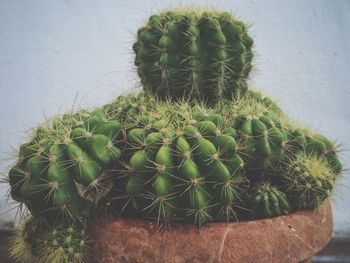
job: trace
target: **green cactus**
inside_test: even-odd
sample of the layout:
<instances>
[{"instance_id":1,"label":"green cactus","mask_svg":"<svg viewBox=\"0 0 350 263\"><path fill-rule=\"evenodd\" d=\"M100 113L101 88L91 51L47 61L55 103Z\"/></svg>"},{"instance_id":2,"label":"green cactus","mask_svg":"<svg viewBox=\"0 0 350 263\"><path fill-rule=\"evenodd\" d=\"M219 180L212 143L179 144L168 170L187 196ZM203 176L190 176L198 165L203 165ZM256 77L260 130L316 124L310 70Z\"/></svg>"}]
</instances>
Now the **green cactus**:
<instances>
[{"instance_id":1,"label":"green cactus","mask_svg":"<svg viewBox=\"0 0 350 263\"><path fill-rule=\"evenodd\" d=\"M225 124L225 117L212 110L203 108L198 105L192 106L187 103L176 104L165 102L158 102L144 111L140 111L137 115L132 116L133 125L126 128L126 135L127 147L122 159L122 182L117 184L124 186L120 190L125 193L125 208L127 214L134 212L157 218L165 222L170 219L183 219L194 222L199 225L208 220L231 219L236 216L234 207L241 202L240 197L245 179L242 172L245 163L236 152L235 130Z\"/></svg>"},{"instance_id":2,"label":"green cactus","mask_svg":"<svg viewBox=\"0 0 350 263\"><path fill-rule=\"evenodd\" d=\"M79 263L84 262L87 255L89 238L85 230L85 225L81 223L56 225L51 225L39 218L35 218L31 217L21 226L13 240L10 252L10 255L15 259L22 262L35 262L44 263L48 262L59 263Z\"/></svg>"},{"instance_id":3,"label":"green cactus","mask_svg":"<svg viewBox=\"0 0 350 263\"><path fill-rule=\"evenodd\" d=\"M284 174L284 182L285 190L290 199L294 201L293 204L296 209L313 209L320 205L325 199L329 197L335 186L336 175L329 166L326 159L323 157L319 157L315 155L309 155L305 153L298 153L289 164Z\"/></svg>"},{"instance_id":4,"label":"green cactus","mask_svg":"<svg viewBox=\"0 0 350 263\"><path fill-rule=\"evenodd\" d=\"M285 194L276 188L277 187L271 186L269 182L262 182L253 189L251 197L252 210L254 218L260 218L277 216L289 213L290 207L288 200Z\"/></svg>"},{"instance_id":5,"label":"green cactus","mask_svg":"<svg viewBox=\"0 0 350 263\"><path fill-rule=\"evenodd\" d=\"M328 165L332 170L336 174L340 174L342 169L342 165L337 155L339 146L335 144L322 135L313 133L308 130L299 128L290 128L288 134L289 140L288 144L290 145L291 150L295 153L301 152L305 152L310 155L315 155L320 157L324 157Z\"/></svg>"},{"instance_id":6,"label":"green cactus","mask_svg":"<svg viewBox=\"0 0 350 263\"><path fill-rule=\"evenodd\" d=\"M281 111L274 102L258 93L250 91L242 97L229 104L224 107L224 113L229 116L233 127L237 130L238 151L242 156L246 163L246 168L251 178L258 174L271 174L278 172L283 160L288 156L289 152L287 145L287 133L284 122L285 117Z\"/></svg>"},{"instance_id":7,"label":"green cactus","mask_svg":"<svg viewBox=\"0 0 350 263\"><path fill-rule=\"evenodd\" d=\"M9 172L9 182L11 186L11 195L14 200L24 203L35 216L55 217L60 216L73 218L78 217L86 217L93 203L103 195L109 183L108 169L121 155L120 149L114 146L121 129L121 124L116 120L106 120L100 111L96 111L90 114L84 111L84 118L82 112L65 115L61 118L57 118L36 130L31 141L21 146L17 162Z\"/></svg>"},{"instance_id":8,"label":"green cactus","mask_svg":"<svg viewBox=\"0 0 350 263\"><path fill-rule=\"evenodd\" d=\"M312 209L320 205L331 193L342 168L338 155L338 146L323 136L300 127L291 122L274 101L258 92L248 90L246 81L252 68L253 40L248 34L248 26L228 13L196 11L192 9L163 12L150 17L145 26L138 30L137 39L133 46L135 54L135 64L143 86L144 94L119 96L115 101L93 111L81 110L53 118L37 128L28 142L20 146L17 161L10 170L7 180L11 187L10 194L13 199L26 206L31 213L31 217L21 226L12 244L10 256L21 262L85 262L87 255L89 237L85 232L86 222L103 214L157 219L158 223L167 225L170 221L192 223L198 226L209 222L257 219L283 215L301 209Z\"/></svg>"},{"instance_id":9,"label":"green cactus","mask_svg":"<svg viewBox=\"0 0 350 263\"><path fill-rule=\"evenodd\" d=\"M248 210L250 192L263 182L273 182L280 189L286 189L285 182L277 179L284 176L292 160L299 154L304 153L315 155L326 160L329 168L334 175L338 172L333 165L329 160L338 160L332 143L323 137L314 135L307 131L293 127L275 103L257 92L249 91L243 96L238 96L235 100L223 102L209 108L202 104L180 101L176 103L169 101L160 101L148 95L128 96L121 96L114 102L92 112L79 112L55 119L46 126L40 127L36 132L31 142L22 146L19 161L10 171L9 179L13 198L25 203L34 216L54 217L61 214L67 217L88 217L95 204L100 205L99 200L107 195L113 199L117 199L112 207L128 216L141 216L158 218L159 222L166 223L171 219L190 221L200 225L207 221L234 220L245 216L239 214L240 207ZM323 139L322 143L312 143L311 138ZM279 215L273 209L270 215Z\"/></svg>"},{"instance_id":10,"label":"green cactus","mask_svg":"<svg viewBox=\"0 0 350 263\"><path fill-rule=\"evenodd\" d=\"M112 189L111 171L115 163L121 156L120 141L123 137L121 133L122 128L121 123L126 117L130 121L132 115L137 113L139 107L143 109L147 105L146 100L151 98L142 97L143 104L134 104L140 100L131 95L126 97L120 96L117 101L91 112L81 110L74 113L65 114L61 117L56 117L45 123L35 130L30 141L20 147L16 164L9 171L8 181L11 187L11 197L15 200L26 205L34 216L43 216L47 218L84 218L88 216L95 203ZM125 121L123 126L129 126Z\"/></svg>"},{"instance_id":11,"label":"green cactus","mask_svg":"<svg viewBox=\"0 0 350 263\"><path fill-rule=\"evenodd\" d=\"M235 126L240 136L240 143L243 154L249 161L251 169L275 172L278 168L284 158L284 149L283 144L286 139L285 133L279 123L274 120L270 112L259 117L239 116Z\"/></svg>"},{"instance_id":12,"label":"green cactus","mask_svg":"<svg viewBox=\"0 0 350 263\"><path fill-rule=\"evenodd\" d=\"M232 98L238 93L244 92L247 88L246 80L252 67L253 51L252 53L253 39L247 34L248 26L242 22L237 20L228 12L212 12L190 11L181 10L177 12L170 11L151 16L146 25L138 30L137 40L132 47L136 55L135 64L145 91L162 98L169 98L173 99L186 98L202 100L212 104L226 98Z\"/></svg>"}]
</instances>

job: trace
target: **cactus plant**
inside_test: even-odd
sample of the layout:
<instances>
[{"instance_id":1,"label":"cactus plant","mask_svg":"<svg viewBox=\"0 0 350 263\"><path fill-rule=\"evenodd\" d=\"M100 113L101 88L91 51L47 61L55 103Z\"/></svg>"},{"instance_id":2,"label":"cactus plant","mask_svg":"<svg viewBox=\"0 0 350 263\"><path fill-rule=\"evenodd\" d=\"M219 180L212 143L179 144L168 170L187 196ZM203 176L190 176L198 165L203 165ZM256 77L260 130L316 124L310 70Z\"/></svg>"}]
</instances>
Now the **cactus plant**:
<instances>
[{"instance_id":1,"label":"cactus plant","mask_svg":"<svg viewBox=\"0 0 350 263\"><path fill-rule=\"evenodd\" d=\"M9 178L13 198L25 203L33 214L51 218L62 214L71 218L89 216L89 212L99 200L112 191L112 198L118 199L114 208L125 215L130 216L134 215L158 218L159 222L167 222L172 219L190 221L200 225L207 221L232 220L244 217L239 212L242 207L249 210L249 193L263 191L262 182L270 181L276 183L279 189L285 189L286 180L277 180L279 174L285 175L289 172L288 168L298 154L312 155L327 161L329 172L335 176L339 171L339 167L334 168L334 163L339 164L334 145L325 138L297 128L290 124L283 113L273 101L254 91L248 91L244 96L209 107L201 103L181 101L176 102L163 101L144 94L119 97L116 101L91 112L79 112L56 119L37 130L31 142L21 147L19 161L10 171ZM310 144L311 138L319 138L325 146L320 151L317 143ZM255 218L259 216L277 215L282 212L272 210L271 213L253 213ZM285 197L282 192L276 195ZM278 211L289 211L285 208ZM23 154L28 152L34 156Z\"/></svg>"},{"instance_id":2,"label":"cactus plant","mask_svg":"<svg viewBox=\"0 0 350 263\"><path fill-rule=\"evenodd\" d=\"M181 11L170 11L151 16L145 26L138 30L137 39L133 46L134 51L136 55L135 64L145 91L160 97L176 99L180 98L203 99L209 103L213 103L226 98L231 98L238 93L243 92L247 89L246 80L249 74L253 57L252 46L254 40L247 34L248 26L242 22L237 20L229 12L212 12L190 11L181 10Z\"/></svg>"},{"instance_id":3,"label":"cactus plant","mask_svg":"<svg viewBox=\"0 0 350 263\"><path fill-rule=\"evenodd\" d=\"M245 96L228 105L225 110L231 117L232 126L237 130L238 138L238 150L247 164L247 168L252 176L255 173L271 174L277 172L282 162L289 153L287 142L287 130L284 123L285 116L274 102L258 93L249 91Z\"/></svg>"},{"instance_id":4,"label":"cactus plant","mask_svg":"<svg viewBox=\"0 0 350 263\"><path fill-rule=\"evenodd\" d=\"M289 147L295 154L304 152L311 155L323 157L327 164L331 169L334 174L339 174L342 169L342 164L337 156L339 145L332 142L322 135L313 132L308 130L295 127L290 127L288 133L287 132L289 143L288 141Z\"/></svg>"},{"instance_id":5,"label":"cactus plant","mask_svg":"<svg viewBox=\"0 0 350 263\"><path fill-rule=\"evenodd\" d=\"M39 218L30 217L22 223L17 233L12 245L10 253L14 258L23 262L36 262L43 263L47 262L60 263L80 263L85 261L88 249L89 237L85 230L85 224L82 223L51 225Z\"/></svg>"},{"instance_id":6,"label":"cactus plant","mask_svg":"<svg viewBox=\"0 0 350 263\"><path fill-rule=\"evenodd\" d=\"M277 216L281 215L286 214L290 211L290 206L287 198L285 194L277 189L275 186L271 186L269 182L262 182L254 188L252 193L251 200L254 216L256 218L268 217Z\"/></svg>"},{"instance_id":7,"label":"cactus plant","mask_svg":"<svg viewBox=\"0 0 350 263\"><path fill-rule=\"evenodd\" d=\"M335 186L336 175L329 166L326 159L323 157L319 157L315 155L308 155L305 153L300 153L295 156L292 162L288 163L287 171L284 176L286 192L294 202L293 205L298 209L313 209L320 205L325 199L329 197Z\"/></svg>"},{"instance_id":8,"label":"cactus plant","mask_svg":"<svg viewBox=\"0 0 350 263\"><path fill-rule=\"evenodd\" d=\"M207 116L197 110L204 110L197 105L191 106L185 103L176 104L164 102L160 102L152 108L147 109L147 113L141 111L138 115L133 116L135 124L132 128L128 128L126 134L127 144L126 153L122 159L124 164L121 170L125 177L124 187L127 203L132 205L136 210L165 220L173 217L191 219L200 225L209 219L216 219L221 216L230 220L235 215L234 206L240 204L240 195L242 184L245 180L242 172L244 165L243 160L236 152L235 130L225 124L225 118L221 115L212 110Z\"/></svg>"},{"instance_id":9,"label":"cactus plant","mask_svg":"<svg viewBox=\"0 0 350 263\"><path fill-rule=\"evenodd\" d=\"M93 111L81 110L53 118L37 128L29 141L20 147L17 160L9 172L8 181L12 198L27 207L33 216L22 227L12 247L12 257L25 262L83 262L86 252L85 222L104 212L118 213L129 217L156 218L159 224L174 222L192 223L198 226L208 222L256 219L283 215L299 209L311 209L317 207L329 196L342 169L338 156L338 146L323 136L298 126L291 122L274 101L258 92L247 90L246 80L251 69L253 41L247 33L247 26L226 12L208 12L179 10L166 12L151 16L146 25L139 30L136 43L132 46L136 54L135 63L145 92L135 95L119 96L115 101Z\"/></svg>"},{"instance_id":10,"label":"cactus plant","mask_svg":"<svg viewBox=\"0 0 350 263\"><path fill-rule=\"evenodd\" d=\"M36 130L31 141L21 146L19 152L18 160L9 173L9 182L11 186L11 195L14 200L25 203L33 215L49 217L59 215L72 218L81 216L86 217L94 202L103 194L104 186L108 177L107 169L115 160L119 158L121 153L114 143L121 129L120 124L117 120L111 121L106 120L96 112L89 114L85 112L78 112L74 114L68 114L61 118L57 118Z\"/></svg>"}]
</instances>

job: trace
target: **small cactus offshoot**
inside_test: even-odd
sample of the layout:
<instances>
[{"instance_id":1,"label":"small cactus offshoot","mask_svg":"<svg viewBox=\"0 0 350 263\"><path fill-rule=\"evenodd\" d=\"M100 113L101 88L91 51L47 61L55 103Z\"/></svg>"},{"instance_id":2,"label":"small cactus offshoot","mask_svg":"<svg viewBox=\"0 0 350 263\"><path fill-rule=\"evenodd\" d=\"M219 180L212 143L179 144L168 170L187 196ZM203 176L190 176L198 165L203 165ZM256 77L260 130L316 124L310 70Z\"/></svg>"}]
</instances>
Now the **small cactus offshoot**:
<instances>
[{"instance_id":1,"label":"small cactus offshoot","mask_svg":"<svg viewBox=\"0 0 350 263\"><path fill-rule=\"evenodd\" d=\"M328 164L326 157L314 155L309 155L302 153L295 156L293 160L288 165L285 175L284 175L286 191L287 195L294 201L293 205L298 209L313 209L320 205L326 198L330 197L331 193L335 186L335 182L336 178L332 169Z\"/></svg>"},{"instance_id":2,"label":"small cactus offshoot","mask_svg":"<svg viewBox=\"0 0 350 263\"><path fill-rule=\"evenodd\" d=\"M267 182L262 182L254 188L251 198L252 205L254 217L257 218L277 216L281 215L286 214L290 211L290 206L287 198L285 194L277 189L276 187L272 186Z\"/></svg>"},{"instance_id":3,"label":"small cactus offshoot","mask_svg":"<svg viewBox=\"0 0 350 263\"><path fill-rule=\"evenodd\" d=\"M50 262L55 263L79 263L86 262L86 258L88 251L88 245L90 241L89 236L85 229L85 224L80 222L65 224L52 225L48 223L40 218L35 218L31 217L21 223L15 237L12 242L12 246L10 250L10 255L15 259L21 262L29 263L33 262L44 263Z\"/></svg>"}]
</instances>

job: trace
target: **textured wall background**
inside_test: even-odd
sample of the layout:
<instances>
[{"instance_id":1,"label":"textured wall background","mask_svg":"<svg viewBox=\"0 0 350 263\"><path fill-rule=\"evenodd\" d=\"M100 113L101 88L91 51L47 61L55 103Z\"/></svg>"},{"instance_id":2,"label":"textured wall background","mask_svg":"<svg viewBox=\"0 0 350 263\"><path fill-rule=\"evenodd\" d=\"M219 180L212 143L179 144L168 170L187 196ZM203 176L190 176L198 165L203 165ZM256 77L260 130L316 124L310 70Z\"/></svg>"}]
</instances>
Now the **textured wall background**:
<instances>
[{"instance_id":1,"label":"textured wall background","mask_svg":"<svg viewBox=\"0 0 350 263\"><path fill-rule=\"evenodd\" d=\"M92 107L102 105L123 92L136 89L138 82L133 67L133 58L131 47L136 30L151 13L175 5L176 1L140 0L126 1L122 0L84 1L36 1L0 0L0 144L1 158L0 169L5 172L15 149L25 140L26 135L23 131L27 130L44 120L45 116L49 116L69 110L74 106ZM223 10L232 10L239 18L252 23L251 34L255 37L256 66L251 78L251 84L276 98L284 109L295 119L314 128L329 137L338 140L342 145L342 159L347 168L350 163L350 86L350 1L343 0L331 1L288 1L229 0L217 2L215 6ZM350 171L345 171L333 203L336 235L350 235ZM13 220L15 214L10 201L6 202L6 185L0 185L0 221ZM185 1L181 4L205 4L211 1Z\"/></svg>"}]
</instances>

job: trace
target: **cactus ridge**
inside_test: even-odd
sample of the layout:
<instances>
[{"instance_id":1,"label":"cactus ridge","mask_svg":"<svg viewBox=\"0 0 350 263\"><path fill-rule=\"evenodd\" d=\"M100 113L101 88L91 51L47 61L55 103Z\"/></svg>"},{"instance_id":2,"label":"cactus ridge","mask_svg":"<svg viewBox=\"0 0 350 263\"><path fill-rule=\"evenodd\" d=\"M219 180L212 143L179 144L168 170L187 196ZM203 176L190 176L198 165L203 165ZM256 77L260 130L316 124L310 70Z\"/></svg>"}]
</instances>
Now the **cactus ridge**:
<instances>
[{"instance_id":1,"label":"cactus ridge","mask_svg":"<svg viewBox=\"0 0 350 263\"><path fill-rule=\"evenodd\" d=\"M231 98L247 89L246 80L252 67L251 63L254 55L252 51L253 39L247 34L248 26L237 20L230 14L226 12L198 12L188 11L174 12L170 11L156 15L152 15L144 27L138 29L137 39L133 46L135 54L135 64L145 91L162 98L180 99L185 98L198 99L213 103L225 98Z\"/></svg>"}]
</instances>

